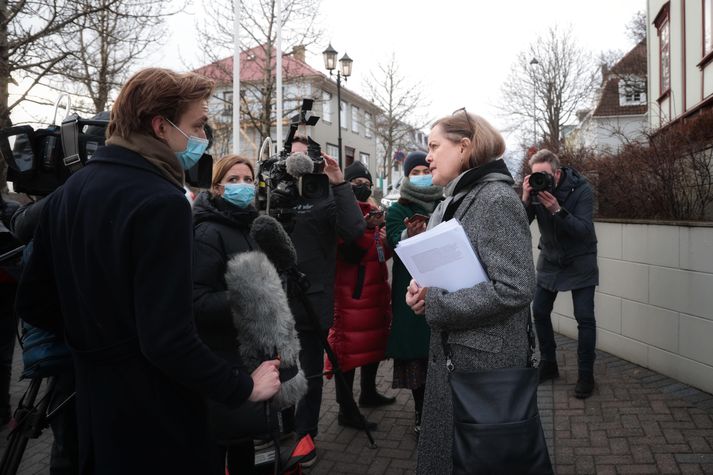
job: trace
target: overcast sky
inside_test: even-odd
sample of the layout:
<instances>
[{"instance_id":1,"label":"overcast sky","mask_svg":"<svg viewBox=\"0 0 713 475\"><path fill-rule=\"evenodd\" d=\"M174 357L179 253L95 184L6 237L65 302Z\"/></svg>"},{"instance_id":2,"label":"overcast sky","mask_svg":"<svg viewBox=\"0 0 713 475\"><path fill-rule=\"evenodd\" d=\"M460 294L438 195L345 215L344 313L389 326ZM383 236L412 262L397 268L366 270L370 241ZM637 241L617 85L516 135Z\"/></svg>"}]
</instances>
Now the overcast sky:
<instances>
[{"instance_id":1,"label":"overcast sky","mask_svg":"<svg viewBox=\"0 0 713 475\"><path fill-rule=\"evenodd\" d=\"M346 51L353 60L353 77L349 78L346 87L366 96L363 79L394 54L402 72L415 82L420 82L430 104L424 112L433 119L464 106L469 110L484 116L500 128L506 123L497 111L501 95L500 89L516 58L539 34L551 26L570 27L580 45L594 54L613 49L627 50L634 46L626 34L625 26L637 11L645 9L645 0L599 0L595 2L566 0L441 0L434 2L411 0L322 0L320 20L324 32L323 43L308 48L308 62L314 67L323 71L321 52L330 41L340 56ZM192 2L186 12L170 18L164 46L143 63L180 70L201 64L200 46L196 40L195 25L202 13L202 2ZM514 145L514 136L507 141Z\"/></svg>"}]
</instances>

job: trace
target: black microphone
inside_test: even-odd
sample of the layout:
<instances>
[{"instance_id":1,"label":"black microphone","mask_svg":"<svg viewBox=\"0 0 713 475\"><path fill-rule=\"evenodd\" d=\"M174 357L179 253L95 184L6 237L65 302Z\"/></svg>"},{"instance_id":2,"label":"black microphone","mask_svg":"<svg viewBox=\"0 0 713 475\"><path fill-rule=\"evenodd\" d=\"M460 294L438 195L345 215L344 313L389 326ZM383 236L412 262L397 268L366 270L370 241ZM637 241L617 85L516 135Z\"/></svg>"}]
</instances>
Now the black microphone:
<instances>
[{"instance_id":1,"label":"black microphone","mask_svg":"<svg viewBox=\"0 0 713 475\"><path fill-rule=\"evenodd\" d=\"M250 235L260 248L267 256L279 272L285 272L295 267L297 263L297 255L296 250L290 238L280 223L271 216L263 215L254 220L251 228Z\"/></svg>"}]
</instances>

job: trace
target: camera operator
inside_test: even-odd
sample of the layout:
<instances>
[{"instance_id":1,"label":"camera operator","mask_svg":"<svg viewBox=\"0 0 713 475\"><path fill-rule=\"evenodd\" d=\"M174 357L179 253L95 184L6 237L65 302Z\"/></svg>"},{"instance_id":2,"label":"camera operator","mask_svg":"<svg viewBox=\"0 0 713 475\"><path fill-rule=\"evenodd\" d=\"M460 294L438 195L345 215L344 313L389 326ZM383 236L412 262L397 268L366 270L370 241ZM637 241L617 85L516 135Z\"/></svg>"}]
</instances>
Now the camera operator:
<instances>
[{"instance_id":1,"label":"camera operator","mask_svg":"<svg viewBox=\"0 0 713 475\"><path fill-rule=\"evenodd\" d=\"M115 102L107 132L107 146L98 149L91 160L46 200L33 241L33 250L22 275L17 296L17 314L32 325L64 334L75 364L81 474L165 473L180 474L210 473L210 453L203 396L236 406L248 399L255 401L267 400L279 390L278 361L266 361L250 375L237 371L206 347L197 335L192 314L192 220L190 206L184 196L183 173L200 159L207 145L204 128L213 81L191 73L181 75L165 69L149 68L137 73L125 84ZM55 309L61 308L61 320Z\"/></svg>"},{"instance_id":2,"label":"camera operator","mask_svg":"<svg viewBox=\"0 0 713 475\"><path fill-rule=\"evenodd\" d=\"M575 397L582 399L590 397L594 387L593 367L595 358L596 326L594 310L594 298L595 288L598 284L597 243L593 221L593 191L587 180L574 169L561 166L557 155L543 148L528 160L533 173L524 178L522 200L525 204L530 222L536 218L541 235L539 245L540 253L537 265L537 287L533 303L533 312L541 356L540 361L540 382L558 377L559 373L556 358L556 347L551 319L551 313L558 291L571 291L575 318L578 324L578 379L575 389ZM543 184L547 189L537 190L532 187L536 181L539 189ZM535 196L540 203L534 203Z\"/></svg>"},{"instance_id":3,"label":"camera operator","mask_svg":"<svg viewBox=\"0 0 713 475\"><path fill-rule=\"evenodd\" d=\"M295 224L290 236L297 252L299 270L306 275L311 285L307 292L307 296L318 314L321 327L315 328L305 310L298 305L292 307L301 346L300 363L308 379L308 392L298 405L296 413L296 432L299 437L309 434L313 438L317 436L323 384L324 354L320 333L326 333L333 323L334 307L334 291L337 245L339 238L348 244L363 236L366 224L351 187L346 181L337 161L328 155L321 153L325 164L323 171L327 176L331 185L329 195L326 199L313 199L297 198ZM307 153L308 139L303 136L295 136L292 143L291 153ZM307 467L316 461L316 453L302 464Z\"/></svg>"},{"instance_id":4,"label":"camera operator","mask_svg":"<svg viewBox=\"0 0 713 475\"><path fill-rule=\"evenodd\" d=\"M9 392L11 379L14 344L16 336L17 320L13 307L14 303L19 269L16 263L19 258L10 258L0 262L0 428L9 422L11 417L10 396ZM6 201L0 194L0 255L11 252L21 245L9 231L10 218L19 204L11 200Z\"/></svg>"}]
</instances>

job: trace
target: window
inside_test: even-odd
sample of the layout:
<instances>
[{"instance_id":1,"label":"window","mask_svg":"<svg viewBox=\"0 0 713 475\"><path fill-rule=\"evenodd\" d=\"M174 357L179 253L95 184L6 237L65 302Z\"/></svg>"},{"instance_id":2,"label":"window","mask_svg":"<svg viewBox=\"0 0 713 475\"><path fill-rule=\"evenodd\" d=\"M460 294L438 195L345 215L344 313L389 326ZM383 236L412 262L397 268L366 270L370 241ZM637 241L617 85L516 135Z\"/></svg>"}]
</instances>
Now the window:
<instances>
[{"instance_id":1,"label":"window","mask_svg":"<svg viewBox=\"0 0 713 475\"><path fill-rule=\"evenodd\" d=\"M641 105L646 103L646 82L639 77L631 76L619 79L619 106L632 106Z\"/></svg>"},{"instance_id":2,"label":"window","mask_svg":"<svg viewBox=\"0 0 713 475\"><path fill-rule=\"evenodd\" d=\"M332 94L326 91L322 91L322 119L326 122L330 122L331 124L332 118Z\"/></svg>"},{"instance_id":3,"label":"window","mask_svg":"<svg viewBox=\"0 0 713 475\"><path fill-rule=\"evenodd\" d=\"M222 96L222 105L223 103L222 115L230 116L233 112L233 91L223 91Z\"/></svg>"},{"instance_id":4,"label":"window","mask_svg":"<svg viewBox=\"0 0 713 475\"><path fill-rule=\"evenodd\" d=\"M351 128L352 132L356 133L357 135L359 132L359 120L360 122L359 113L359 108L356 106L352 106L352 124Z\"/></svg>"},{"instance_id":5,"label":"window","mask_svg":"<svg viewBox=\"0 0 713 475\"><path fill-rule=\"evenodd\" d=\"M340 106L340 114L341 128L346 129L347 129L347 105L345 101L341 101Z\"/></svg>"},{"instance_id":6,"label":"window","mask_svg":"<svg viewBox=\"0 0 713 475\"><path fill-rule=\"evenodd\" d=\"M703 0L703 56L713 52L713 0Z\"/></svg>"},{"instance_id":7,"label":"window","mask_svg":"<svg viewBox=\"0 0 713 475\"><path fill-rule=\"evenodd\" d=\"M369 163L370 155L366 153L362 152L360 152L360 160L363 164L367 166L367 168L369 167Z\"/></svg>"},{"instance_id":8,"label":"window","mask_svg":"<svg viewBox=\"0 0 713 475\"><path fill-rule=\"evenodd\" d=\"M659 94L662 96L670 91L670 27L669 6L668 2L658 15L654 23L658 31L659 43Z\"/></svg>"},{"instance_id":9,"label":"window","mask_svg":"<svg viewBox=\"0 0 713 475\"><path fill-rule=\"evenodd\" d=\"M366 112L364 114L364 127L365 137L368 138L372 138L372 133L373 127L372 116L370 113Z\"/></svg>"},{"instance_id":10,"label":"window","mask_svg":"<svg viewBox=\"0 0 713 475\"><path fill-rule=\"evenodd\" d=\"M339 150L338 146L333 144L327 143L326 146L326 153L332 157L338 160Z\"/></svg>"}]
</instances>

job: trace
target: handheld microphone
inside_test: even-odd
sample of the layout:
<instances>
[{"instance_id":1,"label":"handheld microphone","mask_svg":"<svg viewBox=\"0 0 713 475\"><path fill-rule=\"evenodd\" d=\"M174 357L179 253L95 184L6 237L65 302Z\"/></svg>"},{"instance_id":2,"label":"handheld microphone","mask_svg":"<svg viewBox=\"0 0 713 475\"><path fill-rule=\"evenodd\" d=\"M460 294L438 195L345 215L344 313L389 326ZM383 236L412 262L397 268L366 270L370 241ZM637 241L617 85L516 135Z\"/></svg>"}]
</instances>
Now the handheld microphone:
<instances>
[{"instance_id":1,"label":"handheld microphone","mask_svg":"<svg viewBox=\"0 0 713 475\"><path fill-rule=\"evenodd\" d=\"M278 272L284 272L296 266L297 262L297 252L290 238L280 223L271 216L264 215L256 218L253 222L250 233L251 238L257 243L260 248L267 256L276 268Z\"/></svg>"}]
</instances>

